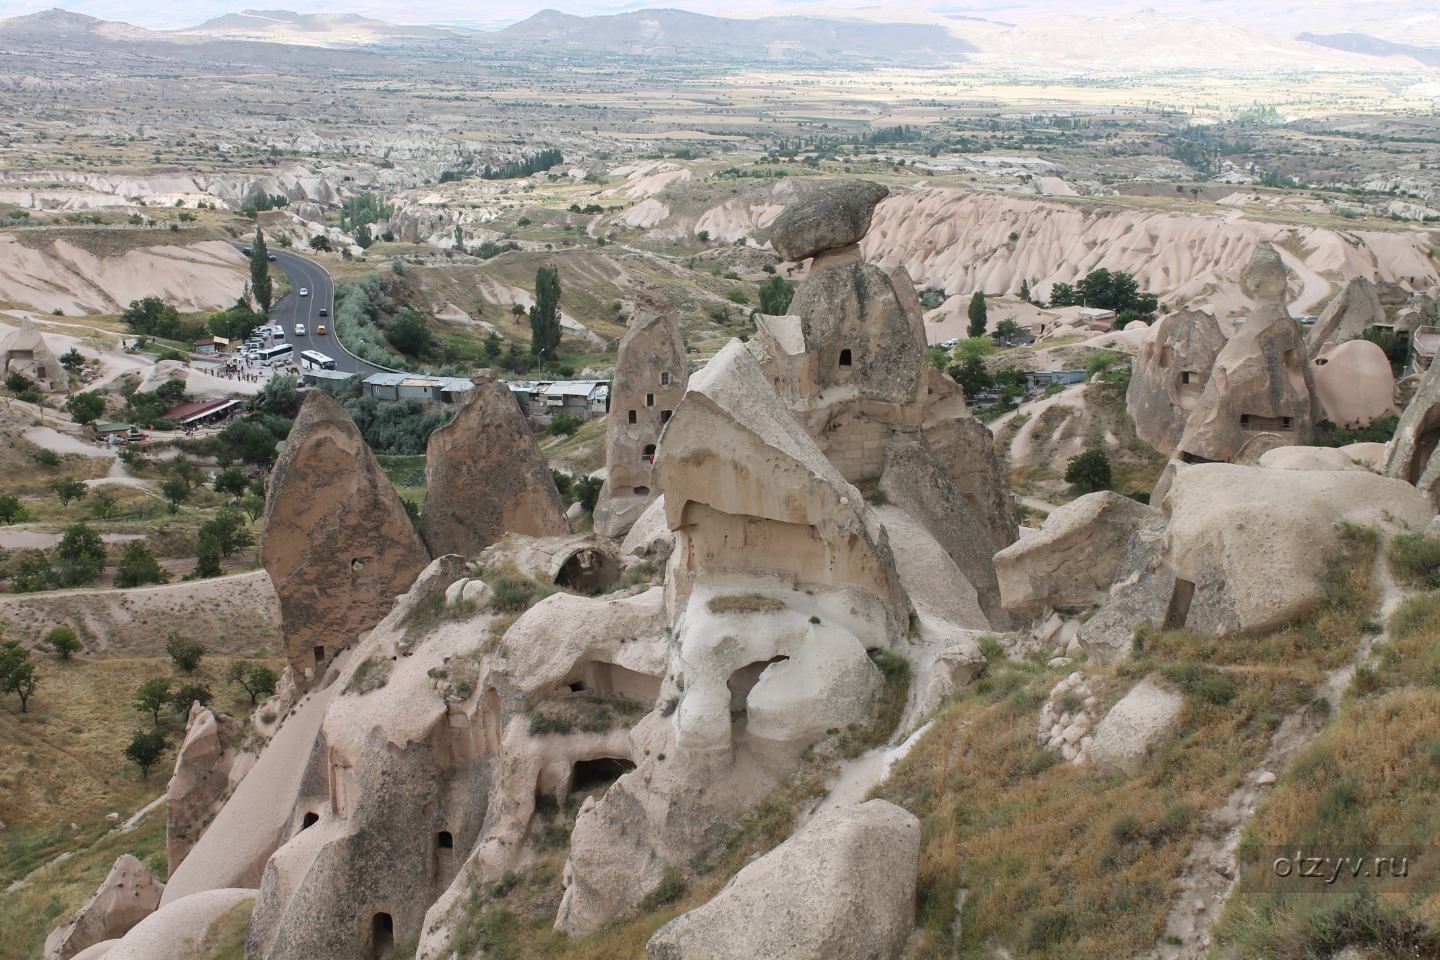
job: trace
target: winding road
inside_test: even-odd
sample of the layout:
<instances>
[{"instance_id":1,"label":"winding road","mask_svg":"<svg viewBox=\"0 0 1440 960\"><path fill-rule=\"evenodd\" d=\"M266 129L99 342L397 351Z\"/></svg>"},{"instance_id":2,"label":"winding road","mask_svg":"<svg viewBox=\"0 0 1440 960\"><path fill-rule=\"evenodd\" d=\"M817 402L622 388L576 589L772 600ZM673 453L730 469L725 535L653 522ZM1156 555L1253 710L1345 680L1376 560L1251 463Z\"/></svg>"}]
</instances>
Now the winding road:
<instances>
[{"instance_id":1,"label":"winding road","mask_svg":"<svg viewBox=\"0 0 1440 960\"><path fill-rule=\"evenodd\" d=\"M295 347L295 364L300 365L300 352L313 350L332 358L339 372L371 374L384 371L379 367L354 357L342 347L334 330L334 281L322 265L303 256L272 246L268 250L275 258L272 266L283 271L289 279L292 291L273 304L269 312L271 323L283 326L286 341ZM307 332L303 335L296 335L296 323L303 323ZM316 332L318 326L323 324L328 330L323 335ZM310 295L302 298L298 292L303 288L308 289ZM318 312L323 308L328 316L321 317Z\"/></svg>"}]
</instances>

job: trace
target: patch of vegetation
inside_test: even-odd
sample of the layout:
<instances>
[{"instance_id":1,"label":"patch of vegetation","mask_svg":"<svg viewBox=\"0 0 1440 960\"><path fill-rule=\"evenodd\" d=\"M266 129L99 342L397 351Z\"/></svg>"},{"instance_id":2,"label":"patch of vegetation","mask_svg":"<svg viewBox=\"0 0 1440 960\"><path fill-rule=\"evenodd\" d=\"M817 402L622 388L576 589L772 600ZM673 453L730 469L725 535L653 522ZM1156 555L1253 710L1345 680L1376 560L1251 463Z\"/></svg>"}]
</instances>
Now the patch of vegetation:
<instances>
[{"instance_id":1,"label":"patch of vegetation","mask_svg":"<svg viewBox=\"0 0 1440 960\"><path fill-rule=\"evenodd\" d=\"M1440 588L1440 538L1421 533L1400 533L1393 538L1387 551L1387 559L1392 572L1399 580L1414 586L1422 585L1430 589Z\"/></svg>"},{"instance_id":2,"label":"patch of vegetation","mask_svg":"<svg viewBox=\"0 0 1440 960\"><path fill-rule=\"evenodd\" d=\"M388 681L392 665L390 660L372 657L358 664L345 685L344 692L360 695L383 688Z\"/></svg>"},{"instance_id":3,"label":"patch of vegetation","mask_svg":"<svg viewBox=\"0 0 1440 960\"><path fill-rule=\"evenodd\" d=\"M706 605L709 611L716 614L735 613L769 613L784 610L786 606L783 600L777 597L756 593L718 595L710 598Z\"/></svg>"},{"instance_id":4,"label":"patch of vegetation","mask_svg":"<svg viewBox=\"0 0 1440 960\"><path fill-rule=\"evenodd\" d=\"M562 699L548 700L538 705L531 711L528 728L530 735L565 734L574 732L603 733L622 725L629 725L649 710L651 706L620 698L602 698L576 694Z\"/></svg>"},{"instance_id":5,"label":"patch of vegetation","mask_svg":"<svg viewBox=\"0 0 1440 960\"><path fill-rule=\"evenodd\" d=\"M482 573L482 577L492 590L489 605L494 612L505 614L520 614L547 597L559 591L553 584L544 583L522 573L511 563L486 569Z\"/></svg>"},{"instance_id":6,"label":"patch of vegetation","mask_svg":"<svg viewBox=\"0 0 1440 960\"><path fill-rule=\"evenodd\" d=\"M852 759L869 749L887 742L894 733L905 708L912 677L912 665L903 655L887 650L877 649L868 654L882 674L882 684L869 720L860 724L853 724L837 737L837 748L842 756Z\"/></svg>"}]
</instances>

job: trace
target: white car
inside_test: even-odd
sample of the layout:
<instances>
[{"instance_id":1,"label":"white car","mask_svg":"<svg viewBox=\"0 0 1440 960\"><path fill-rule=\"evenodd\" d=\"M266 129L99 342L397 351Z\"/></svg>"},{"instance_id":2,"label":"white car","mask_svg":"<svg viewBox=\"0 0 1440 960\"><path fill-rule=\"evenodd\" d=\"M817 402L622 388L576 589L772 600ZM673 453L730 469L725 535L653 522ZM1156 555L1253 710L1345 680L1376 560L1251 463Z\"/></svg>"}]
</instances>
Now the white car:
<instances>
[{"instance_id":1,"label":"white car","mask_svg":"<svg viewBox=\"0 0 1440 960\"><path fill-rule=\"evenodd\" d=\"M296 336L302 336L306 335L306 325L302 323L297 323L294 328Z\"/></svg>"},{"instance_id":2,"label":"white car","mask_svg":"<svg viewBox=\"0 0 1440 960\"><path fill-rule=\"evenodd\" d=\"M299 297L308 297L309 293L308 288L300 288L299 293Z\"/></svg>"}]
</instances>

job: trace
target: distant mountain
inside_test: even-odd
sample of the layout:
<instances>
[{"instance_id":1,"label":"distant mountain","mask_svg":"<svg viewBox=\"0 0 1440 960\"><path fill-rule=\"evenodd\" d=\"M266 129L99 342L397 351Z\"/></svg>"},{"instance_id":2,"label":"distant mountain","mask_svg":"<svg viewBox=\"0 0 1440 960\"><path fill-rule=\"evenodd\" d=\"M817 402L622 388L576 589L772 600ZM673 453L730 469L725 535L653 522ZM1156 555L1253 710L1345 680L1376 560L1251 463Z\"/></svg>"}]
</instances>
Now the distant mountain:
<instances>
[{"instance_id":1,"label":"distant mountain","mask_svg":"<svg viewBox=\"0 0 1440 960\"><path fill-rule=\"evenodd\" d=\"M192 28L171 32L177 35L232 40L265 41L314 46L346 46L384 43L454 39L457 34L473 32L459 28L444 28L399 25L351 14L302 14L279 10L248 10L214 18Z\"/></svg>"},{"instance_id":2,"label":"distant mountain","mask_svg":"<svg viewBox=\"0 0 1440 960\"><path fill-rule=\"evenodd\" d=\"M891 23L811 17L783 16L748 19L728 19L672 9L649 9L612 15L580 17L548 9L493 35L497 40L530 46L543 45L578 52L668 55L697 55L834 61L846 57L918 63L954 62L966 59L976 47L942 27L919 23Z\"/></svg>"},{"instance_id":3,"label":"distant mountain","mask_svg":"<svg viewBox=\"0 0 1440 960\"><path fill-rule=\"evenodd\" d=\"M88 37L112 41L135 41L156 39L160 34L124 23L106 21L56 8L42 12L0 20L0 36L21 41L53 41L67 38Z\"/></svg>"},{"instance_id":4,"label":"distant mountain","mask_svg":"<svg viewBox=\"0 0 1440 960\"><path fill-rule=\"evenodd\" d=\"M1409 57L1426 66L1440 68L1440 48L1398 43L1359 33L1349 33L1325 35L1301 33L1298 40L1348 52L1379 57L1404 56Z\"/></svg>"}]
</instances>

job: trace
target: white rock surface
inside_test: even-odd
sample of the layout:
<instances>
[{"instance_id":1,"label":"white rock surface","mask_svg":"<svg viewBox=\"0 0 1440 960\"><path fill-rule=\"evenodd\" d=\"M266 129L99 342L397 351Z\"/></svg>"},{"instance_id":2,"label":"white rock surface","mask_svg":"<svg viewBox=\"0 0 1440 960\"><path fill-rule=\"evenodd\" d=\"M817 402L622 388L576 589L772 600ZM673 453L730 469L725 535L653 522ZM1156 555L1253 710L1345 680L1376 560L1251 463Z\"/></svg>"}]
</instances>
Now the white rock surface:
<instances>
[{"instance_id":1,"label":"white rock surface","mask_svg":"<svg viewBox=\"0 0 1440 960\"><path fill-rule=\"evenodd\" d=\"M1183 698L1179 692L1147 679L1139 683L1109 711L1096 729L1091 747L1091 762L1098 773L1108 776L1130 776L1140 771L1148 760L1165 747L1173 738L1178 729Z\"/></svg>"}]
</instances>

